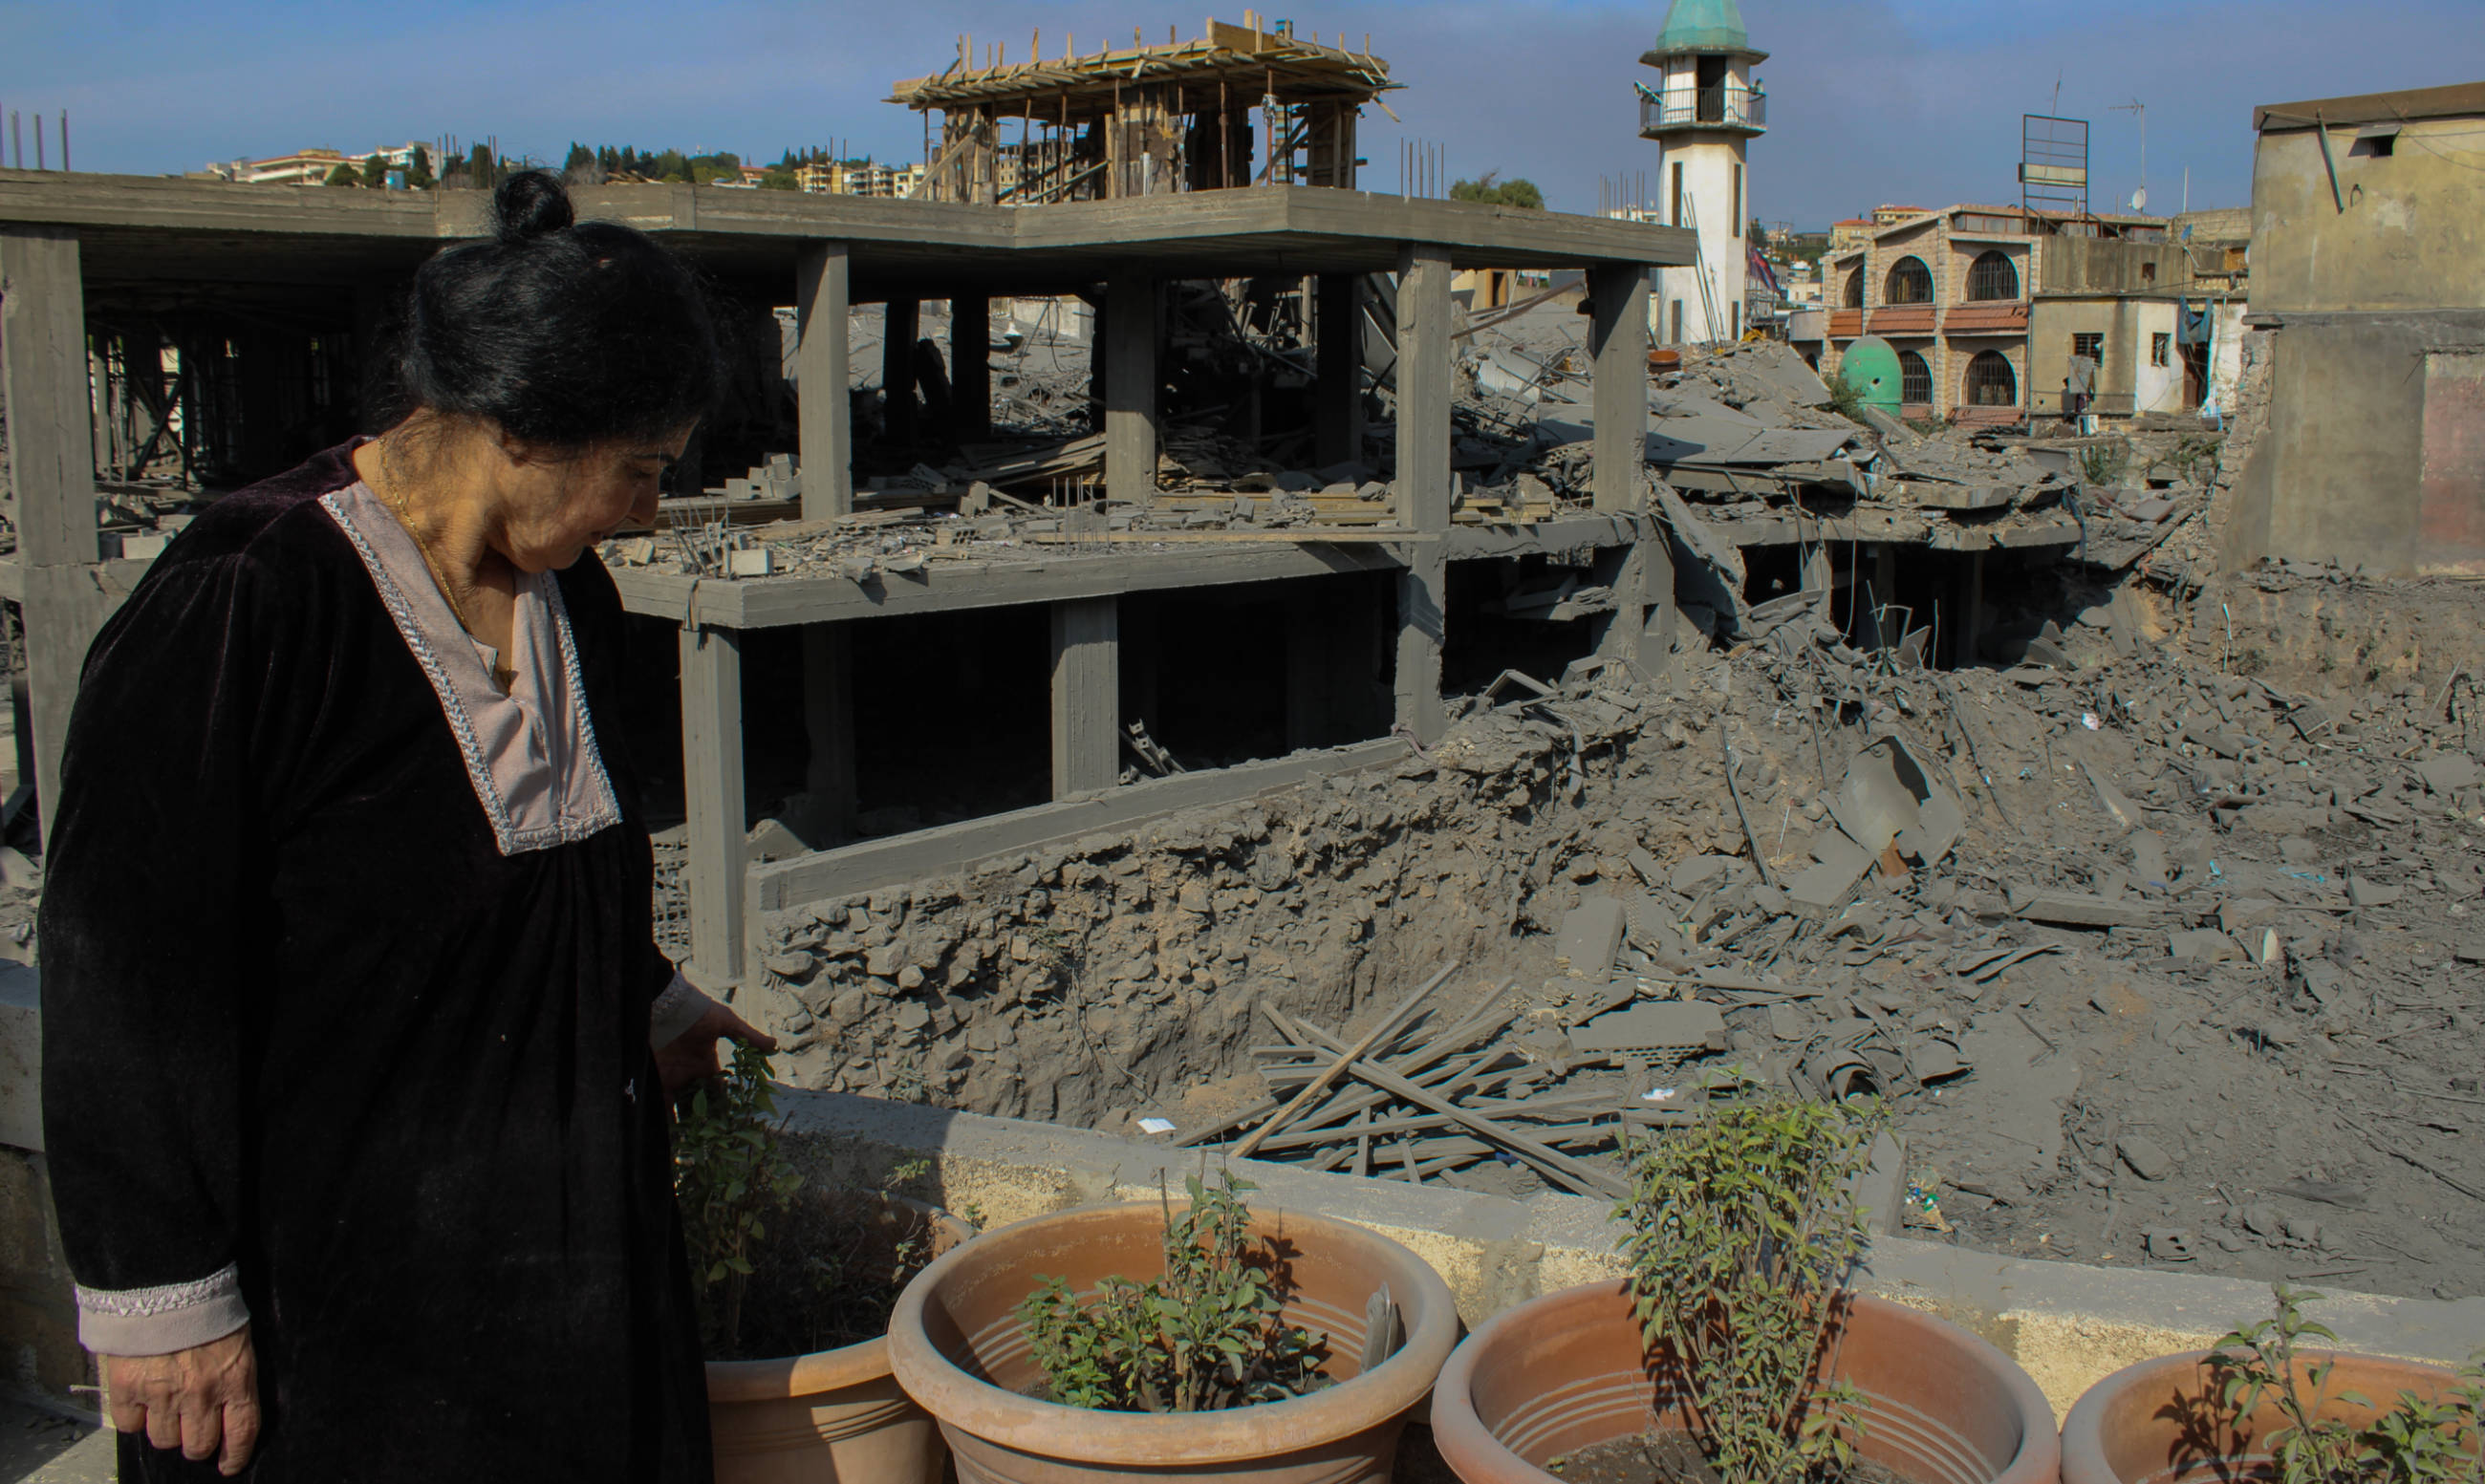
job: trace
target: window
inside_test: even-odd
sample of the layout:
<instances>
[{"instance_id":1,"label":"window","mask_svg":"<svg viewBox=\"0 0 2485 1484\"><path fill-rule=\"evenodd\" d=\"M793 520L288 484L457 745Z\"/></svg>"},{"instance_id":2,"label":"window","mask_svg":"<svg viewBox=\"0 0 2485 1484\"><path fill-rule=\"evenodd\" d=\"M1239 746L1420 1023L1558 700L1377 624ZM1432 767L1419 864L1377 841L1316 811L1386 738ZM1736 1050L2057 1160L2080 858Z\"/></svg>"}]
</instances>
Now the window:
<instances>
[{"instance_id":1,"label":"window","mask_svg":"<svg viewBox=\"0 0 2485 1484\"><path fill-rule=\"evenodd\" d=\"M2152 334L2151 342L2150 363L2152 366L2165 367L2170 365L2171 355L2171 334Z\"/></svg>"},{"instance_id":2,"label":"window","mask_svg":"<svg viewBox=\"0 0 2485 1484\"><path fill-rule=\"evenodd\" d=\"M2072 355L2085 356L2101 365L2104 336L2100 333L2072 335Z\"/></svg>"},{"instance_id":3,"label":"window","mask_svg":"<svg viewBox=\"0 0 2485 1484\"><path fill-rule=\"evenodd\" d=\"M1730 304L1730 339L1739 340L1741 335L1740 318L1740 303Z\"/></svg>"},{"instance_id":4,"label":"window","mask_svg":"<svg viewBox=\"0 0 2485 1484\"><path fill-rule=\"evenodd\" d=\"M2155 283L2157 264L2152 261L2143 261L2140 265L2141 278L2144 283Z\"/></svg>"},{"instance_id":5,"label":"window","mask_svg":"<svg viewBox=\"0 0 2485 1484\"><path fill-rule=\"evenodd\" d=\"M1901 351L1898 357L1900 373L1900 402L1909 405L1929 405L1932 401L1932 377L1930 367L1922 354L1912 351Z\"/></svg>"},{"instance_id":6,"label":"window","mask_svg":"<svg viewBox=\"0 0 2485 1484\"><path fill-rule=\"evenodd\" d=\"M1671 226L1684 227L1684 165L1677 161L1672 167L1671 179Z\"/></svg>"},{"instance_id":7,"label":"window","mask_svg":"<svg viewBox=\"0 0 2485 1484\"><path fill-rule=\"evenodd\" d=\"M1742 210L1744 169L1743 164L1737 163L1732 166L1732 212L1731 219L1733 235L1739 239L1743 233Z\"/></svg>"},{"instance_id":8,"label":"window","mask_svg":"<svg viewBox=\"0 0 2485 1484\"><path fill-rule=\"evenodd\" d=\"M1843 299L1843 308L1861 310L1865 303L1864 269L1860 265L1848 273L1845 282Z\"/></svg>"},{"instance_id":9,"label":"window","mask_svg":"<svg viewBox=\"0 0 2485 1484\"><path fill-rule=\"evenodd\" d=\"M1979 353L1969 362L1965 374L1965 392L1968 405L1979 407L2014 407L2018 402L2015 373L2007 359L1999 351L1987 350Z\"/></svg>"},{"instance_id":10,"label":"window","mask_svg":"<svg viewBox=\"0 0 2485 1484\"><path fill-rule=\"evenodd\" d=\"M1679 344L1683 343L1684 321L1684 302L1679 298L1671 301L1671 321L1672 331L1669 343Z\"/></svg>"},{"instance_id":11,"label":"window","mask_svg":"<svg viewBox=\"0 0 2485 1484\"><path fill-rule=\"evenodd\" d=\"M1932 302L1933 288L1930 273L1920 257L1909 256L1898 260L1890 269L1885 289L1885 303L1892 306L1928 304Z\"/></svg>"},{"instance_id":12,"label":"window","mask_svg":"<svg viewBox=\"0 0 2485 1484\"><path fill-rule=\"evenodd\" d=\"M1972 263L1969 270L1967 299L1973 301L2014 300L2019 297L2019 280L2016 268L2007 255L1998 250L1989 250L1980 255Z\"/></svg>"}]
</instances>

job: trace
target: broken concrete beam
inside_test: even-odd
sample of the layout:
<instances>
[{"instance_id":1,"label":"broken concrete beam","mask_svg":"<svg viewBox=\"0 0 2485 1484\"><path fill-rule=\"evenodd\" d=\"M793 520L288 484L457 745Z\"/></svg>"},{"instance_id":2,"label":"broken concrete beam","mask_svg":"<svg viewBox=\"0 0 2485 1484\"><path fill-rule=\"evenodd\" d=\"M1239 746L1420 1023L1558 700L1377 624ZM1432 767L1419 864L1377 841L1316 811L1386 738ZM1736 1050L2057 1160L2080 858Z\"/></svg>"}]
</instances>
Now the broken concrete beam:
<instances>
[{"instance_id":1,"label":"broken concrete beam","mask_svg":"<svg viewBox=\"0 0 2485 1484\"><path fill-rule=\"evenodd\" d=\"M1906 481L1899 485L1901 496L1921 507L1964 512L2007 509L2013 501L2017 491L2008 486L1957 484L1944 481Z\"/></svg>"},{"instance_id":2,"label":"broken concrete beam","mask_svg":"<svg viewBox=\"0 0 2485 1484\"><path fill-rule=\"evenodd\" d=\"M2027 920L2065 926L2093 927L2144 927L2158 920L2160 913L2144 902L2109 899L2097 895L2029 887L2012 887L2009 893L2010 914Z\"/></svg>"},{"instance_id":3,"label":"broken concrete beam","mask_svg":"<svg viewBox=\"0 0 2485 1484\"><path fill-rule=\"evenodd\" d=\"M1621 901L1608 897L1593 897L1566 915L1557 935L1556 964L1569 973L1597 985L1608 982L1624 934L1625 909Z\"/></svg>"}]
</instances>

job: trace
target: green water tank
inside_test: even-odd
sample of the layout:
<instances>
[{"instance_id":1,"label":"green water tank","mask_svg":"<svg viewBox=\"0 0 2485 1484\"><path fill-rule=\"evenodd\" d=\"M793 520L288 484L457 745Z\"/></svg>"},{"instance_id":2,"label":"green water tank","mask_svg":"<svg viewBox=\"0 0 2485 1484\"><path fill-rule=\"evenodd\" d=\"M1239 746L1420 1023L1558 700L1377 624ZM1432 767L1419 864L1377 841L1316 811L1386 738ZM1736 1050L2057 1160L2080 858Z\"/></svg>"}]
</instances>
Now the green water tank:
<instances>
[{"instance_id":1,"label":"green water tank","mask_svg":"<svg viewBox=\"0 0 2485 1484\"><path fill-rule=\"evenodd\" d=\"M1839 374L1856 391L1861 401L1896 417L1900 404L1901 377L1898 352L1881 337L1868 335L1855 339L1841 356Z\"/></svg>"}]
</instances>

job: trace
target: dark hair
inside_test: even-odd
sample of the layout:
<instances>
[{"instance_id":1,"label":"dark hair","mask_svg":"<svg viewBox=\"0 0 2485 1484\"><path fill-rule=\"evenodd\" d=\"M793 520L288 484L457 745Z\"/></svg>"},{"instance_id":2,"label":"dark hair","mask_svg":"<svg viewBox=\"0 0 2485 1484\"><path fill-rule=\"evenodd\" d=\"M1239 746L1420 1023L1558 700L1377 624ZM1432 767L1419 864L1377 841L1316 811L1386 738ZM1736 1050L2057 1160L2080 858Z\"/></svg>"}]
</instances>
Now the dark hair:
<instances>
[{"instance_id":1,"label":"dark hair","mask_svg":"<svg viewBox=\"0 0 2485 1484\"><path fill-rule=\"evenodd\" d=\"M579 223L560 180L542 171L513 174L495 192L493 237L441 250L419 269L411 291L398 361L398 397L410 407L491 418L514 438L566 447L669 432L708 413L722 379L713 318L700 283L674 255L636 229L610 223Z\"/></svg>"}]
</instances>

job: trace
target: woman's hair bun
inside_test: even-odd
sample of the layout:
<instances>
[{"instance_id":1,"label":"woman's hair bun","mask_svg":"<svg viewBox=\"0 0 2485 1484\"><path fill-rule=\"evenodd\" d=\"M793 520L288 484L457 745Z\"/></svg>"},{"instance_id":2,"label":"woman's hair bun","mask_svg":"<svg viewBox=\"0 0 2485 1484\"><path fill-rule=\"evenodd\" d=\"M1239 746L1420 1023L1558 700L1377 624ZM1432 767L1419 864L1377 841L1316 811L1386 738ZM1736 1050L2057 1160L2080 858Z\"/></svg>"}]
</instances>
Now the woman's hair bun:
<instances>
[{"instance_id":1,"label":"woman's hair bun","mask_svg":"<svg viewBox=\"0 0 2485 1484\"><path fill-rule=\"evenodd\" d=\"M495 192L496 237L504 244L514 244L567 229L575 223L574 210L564 188L556 176L536 169L511 175Z\"/></svg>"}]
</instances>

